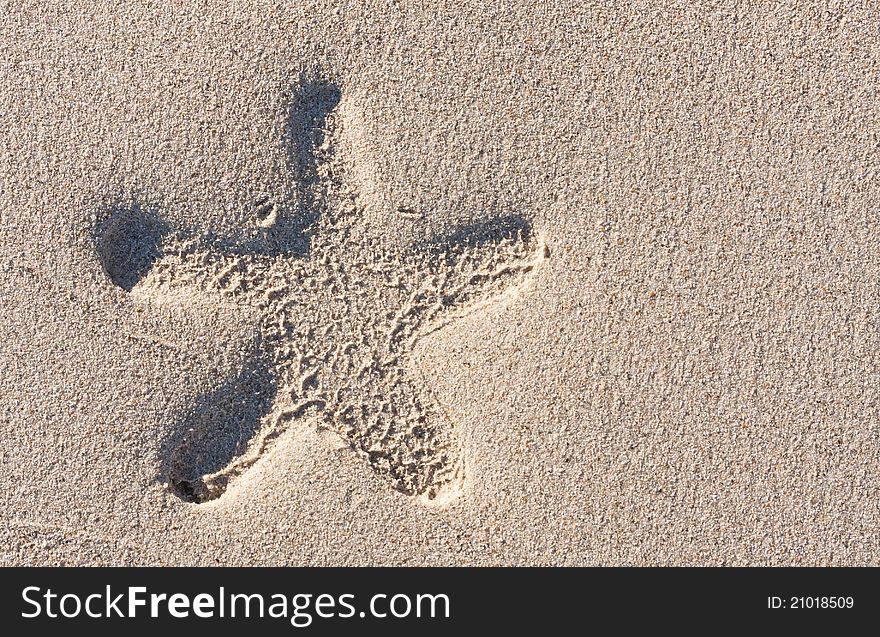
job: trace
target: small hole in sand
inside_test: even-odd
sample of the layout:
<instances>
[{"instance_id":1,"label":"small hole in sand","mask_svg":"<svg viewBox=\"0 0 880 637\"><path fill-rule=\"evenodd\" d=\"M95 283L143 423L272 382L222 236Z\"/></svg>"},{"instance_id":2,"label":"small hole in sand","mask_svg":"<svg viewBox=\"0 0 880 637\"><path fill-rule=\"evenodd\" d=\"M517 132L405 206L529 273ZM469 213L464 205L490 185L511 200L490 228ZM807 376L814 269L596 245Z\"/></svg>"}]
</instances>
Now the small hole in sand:
<instances>
[{"instance_id":1,"label":"small hole in sand","mask_svg":"<svg viewBox=\"0 0 880 637\"><path fill-rule=\"evenodd\" d=\"M129 292L144 277L161 254L160 242L166 231L165 225L154 213L135 204L131 206L110 206L104 219L95 229L95 245L98 258L106 274L113 284Z\"/></svg>"}]
</instances>

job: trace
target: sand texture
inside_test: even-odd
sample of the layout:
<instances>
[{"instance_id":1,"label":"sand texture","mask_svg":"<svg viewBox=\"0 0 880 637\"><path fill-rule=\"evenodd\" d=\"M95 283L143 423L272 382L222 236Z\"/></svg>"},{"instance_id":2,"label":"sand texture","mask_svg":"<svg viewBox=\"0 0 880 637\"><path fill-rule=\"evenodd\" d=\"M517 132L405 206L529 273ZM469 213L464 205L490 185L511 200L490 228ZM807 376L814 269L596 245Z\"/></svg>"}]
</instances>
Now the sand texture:
<instances>
[{"instance_id":1,"label":"sand texture","mask_svg":"<svg viewBox=\"0 0 880 637\"><path fill-rule=\"evenodd\" d=\"M0 0L0 564L463 565L879 564L880 555L880 11L874 3L352 2L78 2Z\"/></svg>"}]
</instances>

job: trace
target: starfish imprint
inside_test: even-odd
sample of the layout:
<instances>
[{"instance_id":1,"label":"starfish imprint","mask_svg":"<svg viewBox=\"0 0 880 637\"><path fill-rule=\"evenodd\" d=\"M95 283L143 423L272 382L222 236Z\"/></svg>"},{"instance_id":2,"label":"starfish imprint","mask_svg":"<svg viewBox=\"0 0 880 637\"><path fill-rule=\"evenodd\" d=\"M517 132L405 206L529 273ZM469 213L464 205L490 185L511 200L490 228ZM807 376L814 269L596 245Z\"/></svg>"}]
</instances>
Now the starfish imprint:
<instances>
[{"instance_id":1,"label":"starfish imprint","mask_svg":"<svg viewBox=\"0 0 880 637\"><path fill-rule=\"evenodd\" d=\"M175 493L187 501L201 503L219 498L231 483L255 464L293 423L308 418L339 435L397 490L428 502L446 502L459 490L465 471L461 442L411 357L419 340L466 313L497 300L500 294L517 287L548 253L524 219L514 216L497 218L400 249L384 246L366 231L355 187L350 184L345 154L338 151L337 140L345 136L345 125L337 113L338 93L326 84L303 84L297 92L294 123L289 126L297 191L295 212L286 217L269 197L257 202L257 234L246 241L224 241L199 233L179 231L148 244L147 251L131 248L139 242L120 238L134 236L150 223L126 208L102 241L117 241L102 260L110 277L146 303L182 302L207 294L250 309L258 325L259 342L254 364L232 382L234 399L209 397L207 415L178 442L167 460L166 476ZM259 403L251 428L239 424L238 443L210 463L212 428L218 413L235 411L233 402ZM399 214L415 217L409 209Z\"/></svg>"}]
</instances>

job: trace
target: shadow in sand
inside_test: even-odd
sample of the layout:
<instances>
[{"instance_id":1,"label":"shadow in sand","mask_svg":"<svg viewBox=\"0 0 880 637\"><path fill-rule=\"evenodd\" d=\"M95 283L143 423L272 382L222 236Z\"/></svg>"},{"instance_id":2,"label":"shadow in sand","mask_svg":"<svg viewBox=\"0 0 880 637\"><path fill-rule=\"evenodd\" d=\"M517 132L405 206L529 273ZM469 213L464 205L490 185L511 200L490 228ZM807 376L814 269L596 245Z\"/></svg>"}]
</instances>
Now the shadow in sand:
<instances>
[{"instance_id":1,"label":"shadow in sand","mask_svg":"<svg viewBox=\"0 0 880 637\"><path fill-rule=\"evenodd\" d=\"M103 220L95 227L95 247L99 261L111 282L124 290L129 291L144 277L161 255L161 243L169 228L153 209L143 207L138 203L128 205L112 204L106 207L100 216Z\"/></svg>"},{"instance_id":2,"label":"shadow in sand","mask_svg":"<svg viewBox=\"0 0 880 637\"><path fill-rule=\"evenodd\" d=\"M339 87L328 81L303 74L293 89L285 120L283 139L291 179L296 185L294 200L277 200L270 196L262 196L253 203L258 221L274 213L275 219L271 226L254 234L223 238L210 236L205 239L226 254L257 254L270 256L307 257L311 246L311 239L322 211L323 204L317 196L321 188L319 172L320 148L324 144L328 117L339 104L341 93Z\"/></svg>"},{"instance_id":3,"label":"shadow in sand","mask_svg":"<svg viewBox=\"0 0 880 637\"><path fill-rule=\"evenodd\" d=\"M227 381L215 391L201 397L190 413L177 424L163 447L164 473L174 492L184 501L198 503L212 499L218 495L209 491L201 476L221 470L246 450L249 442L259 430L261 419L269 412L277 390L275 382L264 356L256 356L248 362L237 376Z\"/></svg>"},{"instance_id":4,"label":"shadow in sand","mask_svg":"<svg viewBox=\"0 0 880 637\"><path fill-rule=\"evenodd\" d=\"M513 214L460 226L449 233L434 236L427 240L418 242L410 248L412 255L427 254L450 266L458 258L461 250L499 243L506 240L530 243L533 237L533 228L531 222L521 215Z\"/></svg>"}]
</instances>

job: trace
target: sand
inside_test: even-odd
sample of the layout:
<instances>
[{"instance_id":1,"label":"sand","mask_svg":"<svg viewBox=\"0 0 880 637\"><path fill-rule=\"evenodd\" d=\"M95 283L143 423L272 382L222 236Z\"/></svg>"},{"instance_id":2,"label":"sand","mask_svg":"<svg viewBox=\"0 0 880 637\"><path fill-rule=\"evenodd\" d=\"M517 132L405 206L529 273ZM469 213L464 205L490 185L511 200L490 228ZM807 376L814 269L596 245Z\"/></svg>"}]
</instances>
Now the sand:
<instances>
[{"instance_id":1,"label":"sand","mask_svg":"<svg viewBox=\"0 0 880 637\"><path fill-rule=\"evenodd\" d=\"M877 564L880 560L880 349L877 336L880 301L880 18L871 3L487 3L241 1L214 9L201 2L71 2L0 1L0 560L1 564L460 565Z\"/></svg>"}]
</instances>

